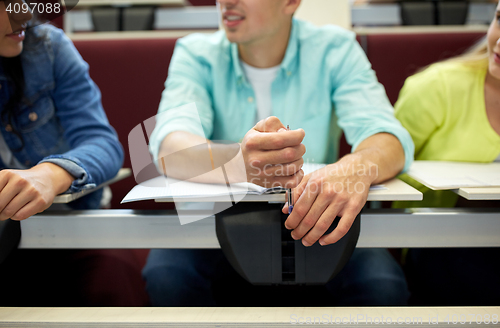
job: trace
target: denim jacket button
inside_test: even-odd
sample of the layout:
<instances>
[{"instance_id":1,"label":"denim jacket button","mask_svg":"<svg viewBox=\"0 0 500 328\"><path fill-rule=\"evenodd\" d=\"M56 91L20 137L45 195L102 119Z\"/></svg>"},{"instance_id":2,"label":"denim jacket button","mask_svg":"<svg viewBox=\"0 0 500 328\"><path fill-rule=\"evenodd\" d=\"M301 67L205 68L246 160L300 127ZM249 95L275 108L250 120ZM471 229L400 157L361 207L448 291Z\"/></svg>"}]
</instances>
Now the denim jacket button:
<instances>
[{"instance_id":1,"label":"denim jacket button","mask_svg":"<svg viewBox=\"0 0 500 328\"><path fill-rule=\"evenodd\" d=\"M29 117L30 121L35 122L38 118L38 116L36 112L31 112L29 115Z\"/></svg>"},{"instance_id":2,"label":"denim jacket button","mask_svg":"<svg viewBox=\"0 0 500 328\"><path fill-rule=\"evenodd\" d=\"M12 132L12 127L9 123L7 126L6 124L5 130L8 132Z\"/></svg>"},{"instance_id":3,"label":"denim jacket button","mask_svg":"<svg viewBox=\"0 0 500 328\"><path fill-rule=\"evenodd\" d=\"M29 167L30 165L31 167L31 162L28 160L25 161L25 166Z\"/></svg>"}]
</instances>

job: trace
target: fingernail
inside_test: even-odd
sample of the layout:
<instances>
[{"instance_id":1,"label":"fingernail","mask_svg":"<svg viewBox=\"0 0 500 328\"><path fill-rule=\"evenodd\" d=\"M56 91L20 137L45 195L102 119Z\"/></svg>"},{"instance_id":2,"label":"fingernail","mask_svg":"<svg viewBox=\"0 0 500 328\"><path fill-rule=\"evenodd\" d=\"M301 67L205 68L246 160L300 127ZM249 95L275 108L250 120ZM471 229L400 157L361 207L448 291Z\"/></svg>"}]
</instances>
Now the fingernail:
<instances>
[{"instance_id":1,"label":"fingernail","mask_svg":"<svg viewBox=\"0 0 500 328\"><path fill-rule=\"evenodd\" d=\"M286 129L282 128L278 130L278 132L282 132L287 131Z\"/></svg>"},{"instance_id":2,"label":"fingernail","mask_svg":"<svg viewBox=\"0 0 500 328\"><path fill-rule=\"evenodd\" d=\"M304 246L308 247L312 245L308 242L304 240L302 242Z\"/></svg>"},{"instance_id":3,"label":"fingernail","mask_svg":"<svg viewBox=\"0 0 500 328\"><path fill-rule=\"evenodd\" d=\"M295 234L291 233L291 237L295 240L298 240L298 238L293 235Z\"/></svg>"},{"instance_id":4,"label":"fingernail","mask_svg":"<svg viewBox=\"0 0 500 328\"><path fill-rule=\"evenodd\" d=\"M323 241L319 241L319 243L321 246L325 246L327 244Z\"/></svg>"}]
</instances>

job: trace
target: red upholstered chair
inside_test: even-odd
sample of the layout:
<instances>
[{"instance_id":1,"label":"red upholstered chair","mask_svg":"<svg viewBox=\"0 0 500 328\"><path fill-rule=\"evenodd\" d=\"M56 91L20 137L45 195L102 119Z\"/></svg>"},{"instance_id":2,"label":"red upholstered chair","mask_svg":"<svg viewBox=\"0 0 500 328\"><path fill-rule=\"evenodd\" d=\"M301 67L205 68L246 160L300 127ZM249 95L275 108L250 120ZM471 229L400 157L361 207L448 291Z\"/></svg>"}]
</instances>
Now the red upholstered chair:
<instances>
[{"instance_id":1,"label":"red upholstered chair","mask_svg":"<svg viewBox=\"0 0 500 328\"><path fill-rule=\"evenodd\" d=\"M196 6L207 6L216 5L216 0L188 0L191 5Z\"/></svg>"},{"instance_id":2,"label":"red upholstered chair","mask_svg":"<svg viewBox=\"0 0 500 328\"><path fill-rule=\"evenodd\" d=\"M125 40L104 40L78 41L74 42L84 59L90 66L90 74L92 78L101 89L103 105L111 125L115 128L125 151L125 158L124 167L131 167L128 145L128 133L137 125L156 114L167 75L168 68L175 44L177 39L129 39ZM168 204L158 204L152 201L131 203L124 205L119 204L128 191L136 185L133 176L110 186L113 192L112 208L153 209L174 208Z\"/></svg>"},{"instance_id":3,"label":"red upholstered chair","mask_svg":"<svg viewBox=\"0 0 500 328\"><path fill-rule=\"evenodd\" d=\"M156 114L166 78L171 57L177 39L147 39L74 41L75 45L84 59L90 66L90 74L92 78L101 89L103 105L111 125L116 129L120 141L124 147L125 155L124 167L131 167L128 145L128 134L137 125ZM145 263L149 250L116 250L113 255L121 258L122 263L127 263L131 271L121 278L136 282L137 286L129 286L130 291L144 290L144 284L140 279L140 271ZM111 186L113 196L111 208L140 209L160 209L173 208L173 204L163 203L156 203L152 201L132 203L120 206L120 201L135 184L134 178L130 177ZM110 275L112 271L109 266L102 265L99 269L102 275ZM120 286L106 286L110 291L110 295L117 295ZM96 290L100 290L105 287L97 279L92 287ZM110 300L111 303L119 300ZM144 302L142 299L136 302ZM128 296L130 293L122 295Z\"/></svg>"},{"instance_id":4,"label":"red upholstered chair","mask_svg":"<svg viewBox=\"0 0 500 328\"><path fill-rule=\"evenodd\" d=\"M430 64L462 53L485 35L485 32L460 32L458 33L424 33L414 34L410 33L400 34L382 34L362 36L361 38L367 38L364 42L368 56L373 68L376 72L379 80L385 87L391 103L395 103L406 78L414 73L419 69L424 67Z\"/></svg>"}]
</instances>

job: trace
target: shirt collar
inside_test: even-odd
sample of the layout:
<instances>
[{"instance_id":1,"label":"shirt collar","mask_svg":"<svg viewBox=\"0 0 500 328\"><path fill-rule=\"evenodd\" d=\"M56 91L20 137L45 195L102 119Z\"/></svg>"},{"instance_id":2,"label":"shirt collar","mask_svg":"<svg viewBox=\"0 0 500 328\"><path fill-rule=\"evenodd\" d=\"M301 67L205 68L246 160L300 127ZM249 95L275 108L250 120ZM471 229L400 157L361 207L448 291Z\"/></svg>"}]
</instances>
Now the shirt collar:
<instances>
[{"instance_id":1,"label":"shirt collar","mask_svg":"<svg viewBox=\"0 0 500 328\"><path fill-rule=\"evenodd\" d=\"M280 65L281 69L289 75L292 73L296 65L297 59L298 48L297 25L297 21L294 17L292 20L292 27L289 40L283 61ZM239 55L238 47L236 43L230 43L230 48L234 71L236 75L238 81L246 81L244 73L242 69L240 60Z\"/></svg>"}]
</instances>

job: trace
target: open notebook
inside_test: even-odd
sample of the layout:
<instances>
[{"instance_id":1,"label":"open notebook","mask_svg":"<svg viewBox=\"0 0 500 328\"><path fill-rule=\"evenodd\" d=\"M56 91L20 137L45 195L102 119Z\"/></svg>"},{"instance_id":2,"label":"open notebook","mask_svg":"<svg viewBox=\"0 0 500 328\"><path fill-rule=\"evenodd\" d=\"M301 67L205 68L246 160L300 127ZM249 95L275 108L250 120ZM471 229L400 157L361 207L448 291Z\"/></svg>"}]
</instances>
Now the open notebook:
<instances>
[{"instance_id":1,"label":"open notebook","mask_svg":"<svg viewBox=\"0 0 500 328\"><path fill-rule=\"evenodd\" d=\"M458 162L436 161L414 161L407 174L417 181L434 190L446 190L470 187L500 187L500 163L478 163Z\"/></svg>"},{"instance_id":2,"label":"open notebook","mask_svg":"<svg viewBox=\"0 0 500 328\"><path fill-rule=\"evenodd\" d=\"M281 193L285 193L286 189L280 187L270 188L266 188L250 183L234 183L229 185L219 184L208 184L177 180L160 176L144 182L134 187L125 197L121 203L145 200L165 200L170 199L174 201L186 199L193 201L197 199L205 199L209 198L212 201L238 201L244 198L245 195L260 195ZM325 164L304 164L303 169L305 174L315 171L325 166ZM384 189L384 186L379 185L371 187L371 190Z\"/></svg>"}]
</instances>

